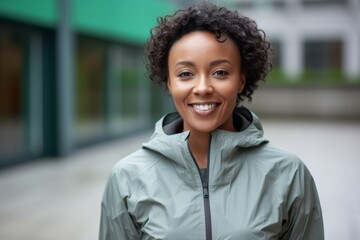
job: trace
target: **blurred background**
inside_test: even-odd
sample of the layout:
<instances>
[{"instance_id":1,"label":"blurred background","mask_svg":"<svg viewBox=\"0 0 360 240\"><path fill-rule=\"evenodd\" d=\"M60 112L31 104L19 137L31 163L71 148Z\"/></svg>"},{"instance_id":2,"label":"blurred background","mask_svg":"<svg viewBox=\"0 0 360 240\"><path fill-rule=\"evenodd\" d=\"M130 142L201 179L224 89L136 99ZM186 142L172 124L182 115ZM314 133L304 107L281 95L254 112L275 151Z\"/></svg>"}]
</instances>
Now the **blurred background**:
<instances>
[{"instance_id":1,"label":"blurred background","mask_svg":"<svg viewBox=\"0 0 360 240\"><path fill-rule=\"evenodd\" d=\"M165 113L174 110L171 100L161 88L153 85L148 79L143 52L151 28L156 24L156 17L173 13L175 9L200 1L192 0L139 0L133 1L111 0L0 0L0 227L0 239L30 239L29 235L35 234L34 239L56 239L52 234L57 231L69 234L58 239L96 239L99 204L107 173L113 164L147 139L155 121ZM358 181L360 130L360 0L219 0L212 2L224 5L254 19L272 44L273 50L271 54L273 69L266 81L254 94L253 101L245 104L263 118L268 135L276 142L303 157L318 183L320 195L324 199L327 239L360 239L360 209L355 203L360 201L360 194L355 185ZM35 235L36 230L43 227L51 229L41 235ZM39 207L43 207L35 225L31 225ZM78 218L70 217L71 213L80 210ZM84 193L79 190L86 181L88 185ZM347 204L346 210L332 207ZM78 229L77 235L71 235L75 225ZM77 219L72 226L67 218ZM60 213L69 213L61 219Z\"/></svg>"}]
</instances>

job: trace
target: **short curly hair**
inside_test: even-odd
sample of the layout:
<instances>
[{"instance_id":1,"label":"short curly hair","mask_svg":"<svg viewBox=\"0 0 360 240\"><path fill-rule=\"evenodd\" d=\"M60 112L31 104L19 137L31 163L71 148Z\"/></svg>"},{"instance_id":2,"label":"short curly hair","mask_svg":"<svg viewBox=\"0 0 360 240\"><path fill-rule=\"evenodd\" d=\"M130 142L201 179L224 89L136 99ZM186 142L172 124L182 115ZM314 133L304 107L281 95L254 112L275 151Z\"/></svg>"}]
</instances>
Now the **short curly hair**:
<instances>
[{"instance_id":1,"label":"short curly hair","mask_svg":"<svg viewBox=\"0 0 360 240\"><path fill-rule=\"evenodd\" d=\"M271 64L269 60L270 43L265 40L265 35L264 31L260 30L255 22L247 17L241 15L236 11L232 11L209 2L204 2L197 5L193 5L183 10L179 10L172 15L157 18L158 25L151 30L151 35L146 44L145 50L149 61L147 65L151 80L161 85L167 82L168 76L168 58L169 52L173 44L179 39L186 34L195 31L206 31L214 33L218 41L222 41L220 36L224 35L229 36L236 44L240 52L241 58L241 68L244 72L246 81L244 89L238 96L239 102L247 98L251 101L253 92L258 86L258 81L264 80L271 68Z\"/></svg>"}]
</instances>

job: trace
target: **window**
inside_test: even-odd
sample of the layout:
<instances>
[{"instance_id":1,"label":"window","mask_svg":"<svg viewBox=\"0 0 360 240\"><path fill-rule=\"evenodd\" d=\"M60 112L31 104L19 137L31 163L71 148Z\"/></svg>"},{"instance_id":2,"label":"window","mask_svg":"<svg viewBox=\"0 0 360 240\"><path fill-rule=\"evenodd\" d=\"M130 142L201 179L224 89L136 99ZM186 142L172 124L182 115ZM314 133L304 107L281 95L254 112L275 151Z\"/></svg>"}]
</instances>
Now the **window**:
<instances>
[{"instance_id":1,"label":"window","mask_svg":"<svg viewBox=\"0 0 360 240\"><path fill-rule=\"evenodd\" d=\"M43 150L42 125L42 75L41 71L42 67L42 42L41 34L32 29L26 29L23 27L5 22L1 22L0 35L0 164L9 164L28 155L28 157L41 154Z\"/></svg>"},{"instance_id":2,"label":"window","mask_svg":"<svg viewBox=\"0 0 360 240\"><path fill-rule=\"evenodd\" d=\"M77 44L78 52L77 57L75 91L76 98L75 123L76 134L75 138L80 140L99 136L103 134L105 127L105 95L104 97L105 91L106 68L105 61L105 43L100 40L84 37L80 37Z\"/></svg>"},{"instance_id":3,"label":"window","mask_svg":"<svg viewBox=\"0 0 360 240\"><path fill-rule=\"evenodd\" d=\"M275 41L271 41L271 44L272 50L270 54L270 59L273 66L273 68L278 69L282 68L281 67L282 57L282 46L280 41L274 40Z\"/></svg>"},{"instance_id":4,"label":"window","mask_svg":"<svg viewBox=\"0 0 360 240\"><path fill-rule=\"evenodd\" d=\"M304 58L305 74L308 79L306 80L315 81L332 81L341 80L342 72L342 42L337 40L328 41L330 40L323 41L319 40L309 40L305 42L304 52L305 50Z\"/></svg>"},{"instance_id":5,"label":"window","mask_svg":"<svg viewBox=\"0 0 360 240\"><path fill-rule=\"evenodd\" d=\"M307 6L311 6L332 5L346 5L348 4L348 0L302 0L303 5Z\"/></svg>"},{"instance_id":6,"label":"window","mask_svg":"<svg viewBox=\"0 0 360 240\"><path fill-rule=\"evenodd\" d=\"M19 151L23 151L24 139L25 132L22 112L23 110L23 96L22 94L24 85L23 78L25 72L26 56L26 45L27 39L19 34L8 29L1 28L0 31L0 151L1 155L9 155L14 154Z\"/></svg>"},{"instance_id":7,"label":"window","mask_svg":"<svg viewBox=\"0 0 360 240\"><path fill-rule=\"evenodd\" d=\"M155 92L151 86L151 82L147 77L145 65L143 59L143 49L136 46L82 36L78 38L77 49L77 59L76 88L75 95L76 103L75 118L76 122L75 127L76 131L75 141L81 144L98 139L130 132L136 130L152 125L151 119L154 112L158 113L163 109L163 105L158 105L155 109L151 101L160 101L160 94Z\"/></svg>"},{"instance_id":8,"label":"window","mask_svg":"<svg viewBox=\"0 0 360 240\"><path fill-rule=\"evenodd\" d=\"M286 0L243 0L233 1L229 0L225 2L227 3L231 6L242 9L251 8L269 8L267 7L276 8L285 8L287 3L286 4Z\"/></svg>"},{"instance_id":9,"label":"window","mask_svg":"<svg viewBox=\"0 0 360 240\"><path fill-rule=\"evenodd\" d=\"M111 91L109 100L110 108L111 131L120 132L126 132L140 128L149 124L150 110L149 81L146 77L145 67L142 58L143 52L142 48L116 44L112 44L109 53L109 65L111 66L109 70L109 90Z\"/></svg>"},{"instance_id":10,"label":"window","mask_svg":"<svg viewBox=\"0 0 360 240\"><path fill-rule=\"evenodd\" d=\"M282 56L283 52L282 45L281 41L277 40L272 40L271 42L271 46L272 50L270 53L269 58L270 56L270 61L272 64L272 69L267 78L268 82L275 82L286 81L285 76L283 70L282 61Z\"/></svg>"}]
</instances>

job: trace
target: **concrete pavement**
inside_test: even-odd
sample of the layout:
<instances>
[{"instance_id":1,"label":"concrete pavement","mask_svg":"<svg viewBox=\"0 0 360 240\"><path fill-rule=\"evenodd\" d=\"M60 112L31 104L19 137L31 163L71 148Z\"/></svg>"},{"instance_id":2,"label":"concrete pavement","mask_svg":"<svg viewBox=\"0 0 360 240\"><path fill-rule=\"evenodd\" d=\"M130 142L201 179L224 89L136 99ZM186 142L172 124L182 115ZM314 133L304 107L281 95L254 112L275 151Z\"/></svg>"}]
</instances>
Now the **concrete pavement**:
<instances>
[{"instance_id":1,"label":"concrete pavement","mask_svg":"<svg viewBox=\"0 0 360 240\"><path fill-rule=\"evenodd\" d=\"M360 122L308 121L310 120L296 121L279 120L275 121L264 121L265 134L275 143L297 154L306 164L314 177L317 187L322 206L324 220L326 240L356 240L360 239L360 161Z\"/></svg>"},{"instance_id":2,"label":"concrete pavement","mask_svg":"<svg viewBox=\"0 0 360 240\"><path fill-rule=\"evenodd\" d=\"M122 157L137 149L151 135L149 131L127 138L89 148L78 150L68 158L55 160L47 159L36 161L0 171L0 240L18 240L22 239L33 240L84 240L97 239L101 198L106 179L110 168ZM360 181L360 122L327 122L316 120L285 120L266 119L263 123L266 136L278 145L295 153L302 158L312 173L316 182L322 204L325 226L326 240L353 240L360 239L360 189L357 185Z\"/></svg>"}]
</instances>

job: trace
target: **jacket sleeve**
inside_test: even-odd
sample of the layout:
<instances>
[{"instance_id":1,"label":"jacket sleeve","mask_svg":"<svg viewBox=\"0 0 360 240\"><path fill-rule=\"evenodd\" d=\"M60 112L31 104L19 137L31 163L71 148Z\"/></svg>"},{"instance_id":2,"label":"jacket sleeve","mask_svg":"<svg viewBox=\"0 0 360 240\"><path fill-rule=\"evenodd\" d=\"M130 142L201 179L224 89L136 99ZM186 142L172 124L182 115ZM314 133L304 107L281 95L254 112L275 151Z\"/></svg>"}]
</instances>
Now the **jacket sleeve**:
<instances>
[{"instance_id":1,"label":"jacket sleeve","mask_svg":"<svg viewBox=\"0 0 360 240\"><path fill-rule=\"evenodd\" d=\"M292 185L288 200L289 200L287 212L287 218L285 223L283 226L283 232L280 239L299 240L324 240L324 231L321 207L316 187L313 179L310 173L304 165L300 174L294 178L295 184Z\"/></svg>"},{"instance_id":2,"label":"jacket sleeve","mask_svg":"<svg viewBox=\"0 0 360 240\"><path fill-rule=\"evenodd\" d=\"M120 190L119 183L120 179L117 179L117 174L113 171L110 176L106 185L101 205L100 227L99 230L99 240L134 240L141 239L141 234L140 232L128 211L126 201L128 197L125 189L125 196Z\"/></svg>"}]
</instances>

